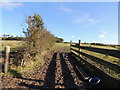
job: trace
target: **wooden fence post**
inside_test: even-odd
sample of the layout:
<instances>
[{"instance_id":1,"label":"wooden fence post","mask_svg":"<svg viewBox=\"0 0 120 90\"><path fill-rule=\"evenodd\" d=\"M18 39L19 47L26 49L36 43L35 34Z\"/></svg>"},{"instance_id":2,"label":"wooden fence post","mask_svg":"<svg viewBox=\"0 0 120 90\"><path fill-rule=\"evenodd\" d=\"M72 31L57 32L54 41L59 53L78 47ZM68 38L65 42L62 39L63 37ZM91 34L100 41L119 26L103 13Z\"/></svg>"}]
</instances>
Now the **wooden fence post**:
<instances>
[{"instance_id":1,"label":"wooden fence post","mask_svg":"<svg viewBox=\"0 0 120 90\"><path fill-rule=\"evenodd\" d=\"M82 45L81 44L81 40L79 40L79 42L78 46ZM80 46L79 48L79 52L81 52ZM81 54L79 53L80 58L81 56Z\"/></svg>"},{"instance_id":2,"label":"wooden fence post","mask_svg":"<svg viewBox=\"0 0 120 90\"><path fill-rule=\"evenodd\" d=\"M70 42L70 53L71 51L72 39Z\"/></svg>"},{"instance_id":3,"label":"wooden fence post","mask_svg":"<svg viewBox=\"0 0 120 90\"><path fill-rule=\"evenodd\" d=\"M8 71L9 58L10 50L10 46L6 46L5 49L5 54L4 67L4 73L7 73Z\"/></svg>"}]
</instances>

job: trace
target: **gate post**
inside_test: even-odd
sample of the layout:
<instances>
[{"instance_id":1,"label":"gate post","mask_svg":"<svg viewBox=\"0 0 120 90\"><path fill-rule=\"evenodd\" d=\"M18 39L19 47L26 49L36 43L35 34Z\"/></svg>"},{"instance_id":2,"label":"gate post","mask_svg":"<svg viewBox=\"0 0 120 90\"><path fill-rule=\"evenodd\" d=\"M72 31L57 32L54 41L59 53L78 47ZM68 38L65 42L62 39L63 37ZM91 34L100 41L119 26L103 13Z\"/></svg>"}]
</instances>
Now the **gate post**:
<instances>
[{"instance_id":1,"label":"gate post","mask_svg":"<svg viewBox=\"0 0 120 90\"><path fill-rule=\"evenodd\" d=\"M4 73L7 73L8 71L9 58L10 50L10 46L6 46L5 49L5 53L4 66Z\"/></svg>"},{"instance_id":2,"label":"gate post","mask_svg":"<svg viewBox=\"0 0 120 90\"><path fill-rule=\"evenodd\" d=\"M80 46L81 44L81 40L79 40L79 45L78 43L79 48L79 52L81 52ZM81 56L81 54L79 53L80 58Z\"/></svg>"},{"instance_id":3,"label":"gate post","mask_svg":"<svg viewBox=\"0 0 120 90\"><path fill-rule=\"evenodd\" d=\"M72 40L70 42L70 54L72 51L71 50Z\"/></svg>"}]
</instances>

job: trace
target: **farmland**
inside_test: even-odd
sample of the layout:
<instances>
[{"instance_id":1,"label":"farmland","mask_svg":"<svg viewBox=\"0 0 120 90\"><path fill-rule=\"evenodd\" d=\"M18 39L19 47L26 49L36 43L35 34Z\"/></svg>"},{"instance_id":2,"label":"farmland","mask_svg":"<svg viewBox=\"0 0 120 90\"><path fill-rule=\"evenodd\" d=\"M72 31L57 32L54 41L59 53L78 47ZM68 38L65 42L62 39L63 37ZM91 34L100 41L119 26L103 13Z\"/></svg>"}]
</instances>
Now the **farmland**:
<instances>
[{"instance_id":1,"label":"farmland","mask_svg":"<svg viewBox=\"0 0 120 90\"><path fill-rule=\"evenodd\" d=\"M85 44L81 44L84 46L93 47L106 49L111 49L115 50L119 49L119 46L115 48L116 47L106 46L101 46L97 45Z\"/></svg>"},{"instance_id":2,"label":"farmland","mask_svg":"<svg viewBox=\"0 0 120 90\"><path fill-rule=\"evenodd\" d=\"M16 67L13 65L10 66L10 69L8 73L6 74L2 74L6 76L11 76L9 77L14 76L12 77L16 76L18 77L22 75L24 76L34 73L33 71L37 69L36 68L43 66L44 68L44 64L40 63L42 62L36 61L32 61L34 62L27 62L27 66L26 67L22 67L20 66ZM88 62L92 65L93 65L101 70L103 70L105 74L106 72L110 77L118 79L120 79L120 78L119 74L110 69L105 67L104 64L104 63L102 64L104 65L100 65L100 63L95 63L94 60L98 61L96 60L98 59L90 58L88 58L84 56L81 56L82 59L86 60L86 62ZM81 52L85 53L89 55L91 55L95 57L99 58L104 61L114 64L119 66L120 65L119 60L119 59L114 57L98 53L82 49L81 48ZM56 50L55 51L60 53L55 54L55 58L53 59L57 58L60 58L62 60L64 55L64 53L62 57L61 54L61 52L65 52L69 53L70 51L70 44L66 43L55 43L55 44L52 48L52 50ZM22 47L24 44L24 42L22 41L2 41L1 51L3 51L5 46L10 46L11 48L11 52L12 52L18 48L18 47ZM79 59L77 57L78 61L78 62L83 63L80 65L83 65L84 69L86 69L85 71L91 72L91 75L95 76L97 75L96 73L92 74L94 70L93 70L88 67L90 66L86 64L88 63L83 62ZM99 46L86 44L82 44L82 46L93 47L107 49L113 50L117 50L116 48L104 46ZM72 47L73 49L78 50L78 48L74 48ZM71 56L70 53L69 55L68 53L70 59ZM37 58L41 59L43 58L39 57ZM58 61L55 63L59 63L59 61ZM78 55L80 54L75 53ZM61 56L56 56L59 55ZM91 60L93 59L93 61ZM67 60L66 62L68 62ZM60 62L62 63L64 62ZM17 70L17 74L16 72ZM53 56L54 58L54 55ZM50 65L50 62L49 63Z\"/></svg>"},{"instance_id":3,"label":"farmland","mask_svg":"<svg viewBox=\"0 0 120 90\"><path fill-rule=\"evenodd\" d=\"M3 51L5 46L10 46L11 48L11 49L20 47L24 45L24 41L14 41L10 40L12 41L8 40L9 41L5 40L2 40L1 42L0 51ZM64 43L55 43L55 46L54 44L53 49L57 50L61 50L65 49L66 50L70 50L69 46L71 45Z\"/></svg>"}]
</instances>

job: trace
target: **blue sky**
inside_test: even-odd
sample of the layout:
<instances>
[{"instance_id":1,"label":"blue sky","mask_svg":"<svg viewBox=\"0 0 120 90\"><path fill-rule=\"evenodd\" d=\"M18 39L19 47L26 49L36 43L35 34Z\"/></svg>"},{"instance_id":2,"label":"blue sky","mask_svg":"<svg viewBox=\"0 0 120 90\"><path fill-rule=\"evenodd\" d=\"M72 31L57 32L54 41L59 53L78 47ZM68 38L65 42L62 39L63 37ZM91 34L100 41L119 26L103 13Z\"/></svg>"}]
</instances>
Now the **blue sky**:
<instances>
[{"instance_id":1,"label":"blue sky","mask_svg":"<svg viewBox=\"0 0 120 90\"><path fill-rule=\"evenodd\" d=\"M82 42L95 42L111 44L117 44L118 42L118 3L116 2L70 2L44 2L24 2L14 3L11 2L7 3L3 3L2 7L0 7L1 10L2 8L2 32L3 34L20 35L24 35L22 32L25 25L25 20L27 16L32 15L35 13L37 13L41 15L45 23L45 27L53 34L58 37L60 37L64 39L65 41L69 41L71 40L75 42L78 42L78 40L82 40Z\"/></svg>"}]
</instances>

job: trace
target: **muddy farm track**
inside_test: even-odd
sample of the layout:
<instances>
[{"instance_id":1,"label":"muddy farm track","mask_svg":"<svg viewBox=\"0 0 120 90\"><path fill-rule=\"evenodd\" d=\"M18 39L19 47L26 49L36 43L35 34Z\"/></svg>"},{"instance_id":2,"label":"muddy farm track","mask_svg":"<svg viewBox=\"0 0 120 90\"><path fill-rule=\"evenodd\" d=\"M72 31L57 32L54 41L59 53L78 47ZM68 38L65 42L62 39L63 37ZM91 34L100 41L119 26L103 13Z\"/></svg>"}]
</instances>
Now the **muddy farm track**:
<instances>
[{"instance_id":1,"label":"muddy farm track","mask_svg":"<svg viewBox=\"0 0 120 90\"><path fill-rule=\"evenodd\" d=\"M85 85L84 87L83 82L80 78L80 76L76 73L74 60L70 59L69 55L65 53L61 52L56 52L51 55L48 55L45 60L46 61L44 65L41 67L37 68L37 69L32 75L28 75L21 78L4 77L2 77L2 88L32 88L36 89L45 88L80 88L85 89Z\"/></svg>"}]
</instances>

